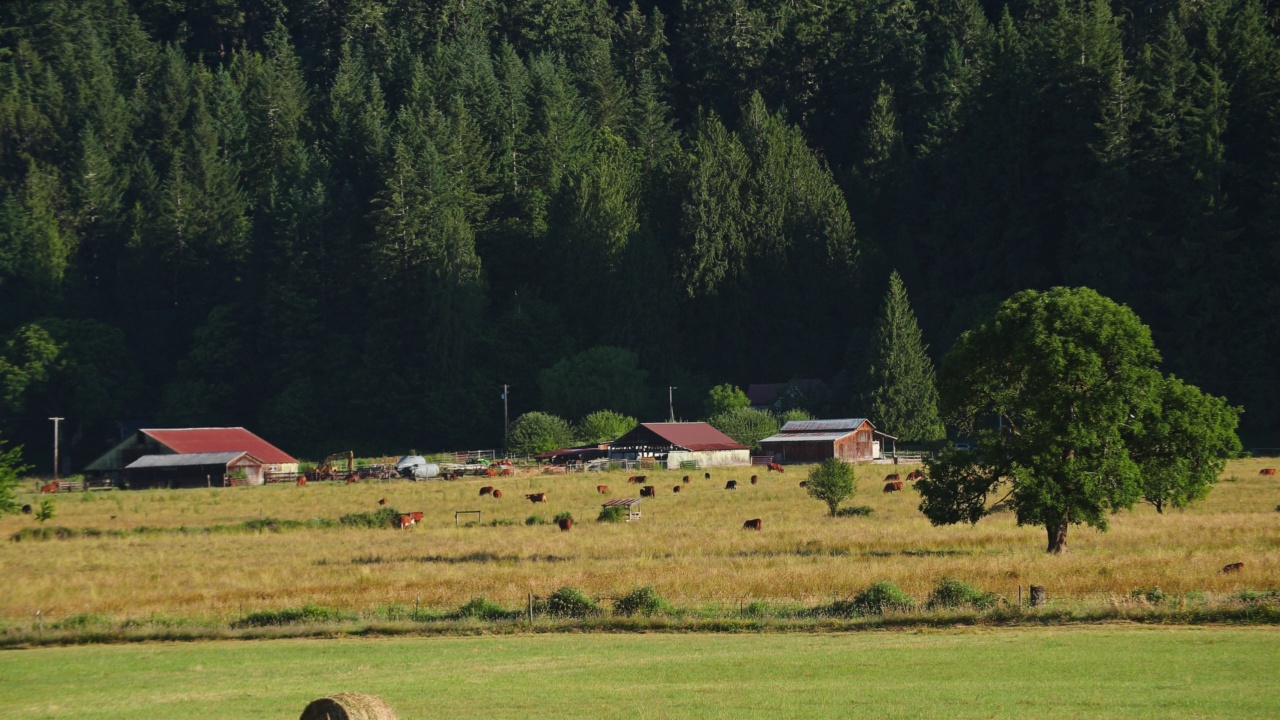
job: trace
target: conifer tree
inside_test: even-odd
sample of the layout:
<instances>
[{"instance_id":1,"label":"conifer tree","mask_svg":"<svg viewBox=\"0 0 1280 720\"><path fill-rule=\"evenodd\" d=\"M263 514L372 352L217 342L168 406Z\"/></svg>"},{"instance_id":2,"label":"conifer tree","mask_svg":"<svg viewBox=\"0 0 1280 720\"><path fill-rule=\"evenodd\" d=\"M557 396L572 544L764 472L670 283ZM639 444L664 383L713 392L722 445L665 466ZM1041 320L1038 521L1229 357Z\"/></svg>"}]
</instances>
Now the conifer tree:
<instances>
[{"instance_id":1,"label":"conifer tree","mask_svg":"<svg viewBox=\"0 0 1280 720\"><path fill-rule=\"evenodd\" d=\"M945 438L945 431L939 416L934 367L926 352L915 315L910 306L902 279L896 271L891 274L889 286L876 326L870 356L867 407L873 420L882 431L908 442L933 442Z\"/></svg>"}]
</instances>

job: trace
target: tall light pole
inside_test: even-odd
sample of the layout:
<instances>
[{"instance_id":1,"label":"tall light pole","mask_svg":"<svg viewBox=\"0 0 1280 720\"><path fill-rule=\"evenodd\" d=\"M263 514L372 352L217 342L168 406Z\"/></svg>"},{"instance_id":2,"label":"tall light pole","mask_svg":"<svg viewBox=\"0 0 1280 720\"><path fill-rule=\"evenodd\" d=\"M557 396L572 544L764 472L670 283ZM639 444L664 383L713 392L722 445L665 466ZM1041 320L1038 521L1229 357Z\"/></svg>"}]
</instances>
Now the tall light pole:
<instances>
[{"instance_id":1,"label":"tall light pole","mask_svg":"<svg viewBox=\"0 0 1280 720\"><path fill-rule=\"evenodd\" d=\"M509 454L508 450L509 444L509 422L508 403L509 385L503 383L502 388L502 396L504 407L504 455Z\"/></svg>"},{"instance_id":2,"label":"tall light pole","mask_svg":"<svg viewBox=\"0 0 1280 720\"><path fill-rule=\"evenodd\" d=\"M48 418L54 422L54 429L53 472L54 482L58 481L59 475L59 423L66 418L58 417Z\"/></svg>"},{"instance_id":3,"label":"tall light pole","mask_svg":"<svg viewBox=\"0 0 1280 720\"><path fill-rule=\"evenodd\" d=\"M669 392L669 422L675 422L674 412L673 407L673 390L678 388L674 386L669 386L668 390Z\"/></svg>"}]
</instances>

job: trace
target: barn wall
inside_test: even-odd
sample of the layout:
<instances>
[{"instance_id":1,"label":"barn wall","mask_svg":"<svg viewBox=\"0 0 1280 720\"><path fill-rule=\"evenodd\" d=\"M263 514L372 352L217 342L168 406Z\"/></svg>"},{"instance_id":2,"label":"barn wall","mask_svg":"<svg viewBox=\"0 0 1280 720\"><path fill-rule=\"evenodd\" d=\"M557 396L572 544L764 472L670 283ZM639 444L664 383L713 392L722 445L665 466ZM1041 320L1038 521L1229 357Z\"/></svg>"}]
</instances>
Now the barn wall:
<instances>
[{"instance_id":1,"label":"barn wall","mask_svg":"<svg viewBox=\"0 0 1280 720\"><path fill-rule=\"evenodd\" d=\"M750 466L750 449L726 450L692 452L682 451L672 451L667 458L667 469L679 469L681 462L693 460L697 462L699 468L715 467Z\"/></svg>"}]
</instances>

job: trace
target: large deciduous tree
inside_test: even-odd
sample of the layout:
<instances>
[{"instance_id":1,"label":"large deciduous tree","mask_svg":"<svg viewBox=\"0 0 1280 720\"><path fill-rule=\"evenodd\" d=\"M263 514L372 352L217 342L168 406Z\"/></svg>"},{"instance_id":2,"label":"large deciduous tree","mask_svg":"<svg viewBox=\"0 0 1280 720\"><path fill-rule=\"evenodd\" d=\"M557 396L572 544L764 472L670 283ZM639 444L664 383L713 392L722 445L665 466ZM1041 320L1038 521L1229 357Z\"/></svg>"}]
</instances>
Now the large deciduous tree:
<instances>
[{"instance_id":1,"label":"large deciduous tree","mask_svg":"<svg viewBox=\"0 0 1280 720\"><path fill-rule=\"evenodd\" d=\"M1176 497L1194 499L1200 486L1212 481L1214 457L1233 447L1235 410L1161 375L1156 366L1160 358L1148 330L1135 313L1087 288L1059 288L1044 292L1022 291L1003 303L993 317L964 333L943 361L940 390L944 418L977 441L975 449L949 451L928 463L928 478L916 484L922 498L920 509L935 525L977 521L1002 504L1012 508L1019 524L1045 526L1050 553L1066 552L1069 526L1083 524L1106 530L1108 513L1133 506L1156 481L1143 473L1182 478ZM1186 431L1191 424L1213 423L1213 430Z\"/></svg>"},{"instance_id":2,"label":"large deciduous tree","mask_svg":"<svg viewBox=\"0 0 1280 720\"><path fill-rule=\"evenodd\" d=\"M938 399L933 364L928 356L915 315L910 306L904 285L898 272L890 275L890 284L876 324L868 371L868 408L883 431L906 441L931 442L945 438L945 431L938 413Z\"/></svg>"}]
</instances>

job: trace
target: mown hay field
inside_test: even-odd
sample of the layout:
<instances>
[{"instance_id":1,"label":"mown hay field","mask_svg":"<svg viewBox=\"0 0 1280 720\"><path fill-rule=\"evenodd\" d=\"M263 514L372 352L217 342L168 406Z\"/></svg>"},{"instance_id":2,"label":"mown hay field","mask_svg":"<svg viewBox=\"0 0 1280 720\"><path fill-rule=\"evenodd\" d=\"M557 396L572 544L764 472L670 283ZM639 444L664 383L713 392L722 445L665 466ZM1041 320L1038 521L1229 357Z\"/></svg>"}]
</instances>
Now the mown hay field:
<instances>
[{"instance_id":1,"label":"mown hay field","mask_svg":"<svg viewBox=\"0 0 1280 720\"><path fill-rule=\"evenodd\" d=\"M341 691L381 696L404 720L423 718L845 718L1274 718L1280 716L1280 680L1275 672L1280 631L1273 627L1140 628L1108 626L846 634L729 635L677 634L623 635L593 634L129 644L0 651L0 677L6 678L0 713L4 718L71 718L91 720L296 718L308 701Z\"/></svg>"},{"instance_id":2,"label":"mown hay field","mask_svg":"<svg viewBox=\"0 0 1280 720\"><path fill-rule=\"evenodd\" d=\"M792 467L783 475L758 471L759 485L749 484L750 469L714 470L709 481L698 470L686 486L680 472L646 471L658 497L644 499L638 523L595 523L602 499L596 484L609 484L612 498L637 496L624 473L355 484L59 494L52 526L123 531L141 527L186 528L191 531L0 543L0 561L9 582L0 597L0 624L30 626L38 609L47 622L83 614L115 618L194 618L221 623L249 612L314 604L360 613L392 605L450 609L479 596L519 609L529 594L542 595L567 584L605 599L651 584L665 599L683 606L768 601L815 602L848 596L877 581L890 580L920 600L943 577L956 578L1010 598L1030 584L1045 585L1051 598L1130 594L1133 589L1158 587L1167 594L1220 594L1280 587L1280 479L1258 474L1276 460L1234 460L1208 498L1190 509L1159 514L1146 505L1113 516L1108 533L1074 527L1067 556L1046 556L1043 529L1017 526L1009 513L992 516L973 526L931 527L919 512L916 492L882 493L883 475L911 467L859 466L860 491L850 503L872 507L870 517L832 517L799 486L806 469ZM249 532L201 532L195 529L258 519L303 520L376 510L380 497L402 512L422 511L424 523L406 530L350 528ZM530 514L549 518L566 510L578 521L569 533L550 525L524 525ZM37 523L27 515L0 518L0 532L6 538ZM482 510L481 525L455 528L455 510ZM477 495L482 484L502 489L501 500ZM532 505L522 495L546 491L549 503ZM741 530L744 520L762 518L761 532ZM1243 561L1243 572L1222 574L1222 566ZM722 489L730 478L740 481L736 492Z\"/></svg>"}]
</instances>

